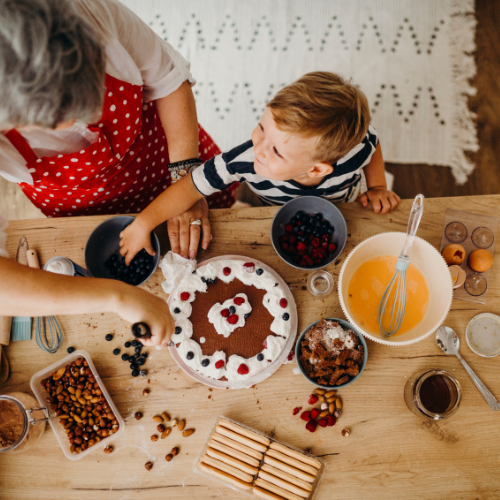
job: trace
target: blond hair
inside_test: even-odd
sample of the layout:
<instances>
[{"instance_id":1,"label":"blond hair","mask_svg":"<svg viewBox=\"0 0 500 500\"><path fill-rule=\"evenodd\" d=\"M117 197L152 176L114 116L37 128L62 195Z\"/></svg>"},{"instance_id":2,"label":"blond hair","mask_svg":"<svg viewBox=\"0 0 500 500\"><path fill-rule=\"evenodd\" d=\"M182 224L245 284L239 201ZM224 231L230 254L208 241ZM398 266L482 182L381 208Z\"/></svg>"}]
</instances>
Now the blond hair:
<instances>
[{"instance_id":1,"label":"blond hair","mask_svg":"<svg viewBox=\"0 0 500 500\"><path fill-rule=\"evenodd\" d=\"M359 89L336 74L328 72L313 72L305 75L293 83L281 89L267 105L271 109L276 125L280 130L308 138L313 137L318 138L312 160L316 161L334 164L362 141L367 132L370 121L370 113L366 97Z\"/></svg>"}]
</instances>

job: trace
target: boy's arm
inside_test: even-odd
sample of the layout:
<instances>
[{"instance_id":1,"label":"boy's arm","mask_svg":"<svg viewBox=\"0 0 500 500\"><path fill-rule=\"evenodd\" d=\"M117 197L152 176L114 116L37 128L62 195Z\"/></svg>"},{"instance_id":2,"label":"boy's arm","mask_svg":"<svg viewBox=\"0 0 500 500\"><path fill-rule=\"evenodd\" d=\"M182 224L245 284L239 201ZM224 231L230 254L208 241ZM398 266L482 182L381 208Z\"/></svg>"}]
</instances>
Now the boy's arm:
<instances>
[{"instance_id":1,"label":"boy's arm","mask_svg":"<svg viewBox=\"0 0 500 500\"><path fill-rule=\"evenodd\" d=\"M120 254L125 257L126 265L129 265L134 256L143 248L154 256L154 251L151 244L150 234L153 229L163 222L181 214L191 207L198 201L204 197L196 188L189 174L169 187L161 194L142 212L136 217L135 221L126 228L120 235Z\"/></svg>"},{"instance_id":2,"label":"boy's arm","mask_svg":"<svg viewBox=\"0 0 500 500\"><path fill-rule=\"evenodd\" d=\"M401 200L397 194L387 189L387 185L385 175L385 167L380 144L378 144L374 153L368 165L363 169L367 180L368 191L362 195L359 199L363 207L367 207L370 200L375 213L386 214L397 206Z\"/></svg>"}]
</instances>

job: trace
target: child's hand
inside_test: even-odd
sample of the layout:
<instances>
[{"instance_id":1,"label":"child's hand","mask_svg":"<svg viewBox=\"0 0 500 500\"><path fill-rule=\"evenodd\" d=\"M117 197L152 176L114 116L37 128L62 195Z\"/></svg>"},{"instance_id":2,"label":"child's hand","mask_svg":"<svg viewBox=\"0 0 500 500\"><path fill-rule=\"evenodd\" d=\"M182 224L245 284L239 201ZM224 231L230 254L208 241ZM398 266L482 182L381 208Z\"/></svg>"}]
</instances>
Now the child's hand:
<instances>
[{"instance_id":1,"label":"child's hand","mask_svg":"<svg viewBox=\"0 0 500 500\"><path fill-rule=\"evenodd\" d=\"M149 254L154 256L155 252L151 243L151 231L143 225L141 220L137 218L134 222L124 229L120 234L120 254L125 257L125 264L128 266L137 253L144 248Z\"/></svg>"},{"instance_id":2,"label":"child's hand","mask_svg":"<svg viewBox=\"0 0 500 500\"><path fill-rule=\"evenodd\" d=\"M365 209L371 201L374 213L386 214L398 206L401 200L397 194L384 187L373 187L359 197L359 201Z\"/></svg>"}]
</instances>

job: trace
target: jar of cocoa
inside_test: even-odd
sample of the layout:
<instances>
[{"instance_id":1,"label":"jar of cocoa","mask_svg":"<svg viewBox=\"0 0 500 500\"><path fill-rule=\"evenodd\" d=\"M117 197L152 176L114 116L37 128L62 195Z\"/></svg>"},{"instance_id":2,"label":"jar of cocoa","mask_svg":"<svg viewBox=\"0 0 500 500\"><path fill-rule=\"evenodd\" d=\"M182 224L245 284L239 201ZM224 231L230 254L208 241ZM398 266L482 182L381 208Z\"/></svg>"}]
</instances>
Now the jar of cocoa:
<instances>
[{"instance_id":1,"label":"jar of cocoa","mask_svg":"<svg viewBox=\"0 0 500 500\"><path fill-rule=\"evenodd\" d=\"M46 422L49 417L48 409L39 407L35 398L27 394L19 392L13 392L4 395L0 395L0 453L20 453L25 451L32 447L40 438L45 430Z\"/></svg>"}]
</instances>

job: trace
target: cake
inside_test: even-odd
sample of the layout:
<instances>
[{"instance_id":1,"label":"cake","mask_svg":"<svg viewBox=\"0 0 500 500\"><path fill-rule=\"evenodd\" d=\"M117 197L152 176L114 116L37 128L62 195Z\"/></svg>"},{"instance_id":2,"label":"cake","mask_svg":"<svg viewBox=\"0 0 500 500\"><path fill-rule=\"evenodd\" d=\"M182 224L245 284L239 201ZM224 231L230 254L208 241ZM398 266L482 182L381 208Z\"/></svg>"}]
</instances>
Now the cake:
<instances>
[{"instance_id":1,"label":"cake","mask_svg":"<svg viewBox=\"0 0 500 500\"><path fill-rule=\"evenodd\" d=\"M161 264L165 276L174 280L176 284L170 295L170 307L175 323L175 332L171 338L179 355L186 365L208 378L225 381L240 381L248 379L263 371L280 356L284 349L291 331L291 308L284 289L278 284L274 275L254 261L221 259L178 273L166 267L176 264Z\"/></svg>"}]
</instances>

